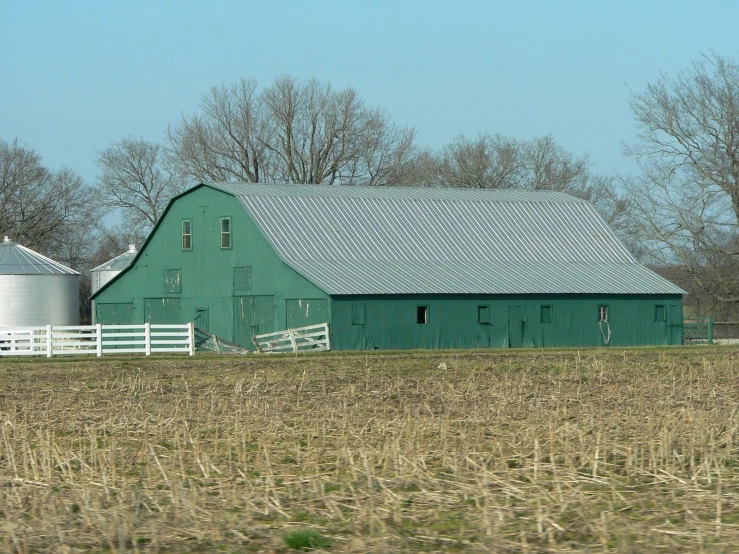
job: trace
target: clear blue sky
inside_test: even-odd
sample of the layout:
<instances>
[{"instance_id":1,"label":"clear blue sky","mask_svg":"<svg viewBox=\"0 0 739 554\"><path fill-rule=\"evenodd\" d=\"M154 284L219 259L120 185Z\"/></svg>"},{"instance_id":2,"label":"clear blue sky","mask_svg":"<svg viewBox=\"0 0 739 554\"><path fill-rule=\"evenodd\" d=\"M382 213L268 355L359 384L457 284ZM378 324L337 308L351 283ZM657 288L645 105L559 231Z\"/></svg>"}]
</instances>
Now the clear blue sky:
<instances>
[{"instance_id":1,"label":"clear blue sky","mask_svg":"<svg viewBox=\"0 0 739 554\"><path fill-rule=\"evenodd\" d=\"M501 1L320 1L128 1L124 2L0 0L0 139L11 141L17 137L40 153L49 167L70 166L92 183L97 173L95 152L128 135L163 142L165 125L196 109L199 99L211 86L251 76L266 85L281 73L330 82L336 87L354 86L369 105L385 107L397 122L417 127L420 141L436 148L460 134L501 133L523 139L551 133L556 141L577 154L589 152L596 172L630 171L633 165L621 156L621 142L633 140L634 130L628 107L629 87L638 92L662 73L676 74L709 49L723 56L739 55L739 2L735 1Z\"/></svg>"}]
</instances>

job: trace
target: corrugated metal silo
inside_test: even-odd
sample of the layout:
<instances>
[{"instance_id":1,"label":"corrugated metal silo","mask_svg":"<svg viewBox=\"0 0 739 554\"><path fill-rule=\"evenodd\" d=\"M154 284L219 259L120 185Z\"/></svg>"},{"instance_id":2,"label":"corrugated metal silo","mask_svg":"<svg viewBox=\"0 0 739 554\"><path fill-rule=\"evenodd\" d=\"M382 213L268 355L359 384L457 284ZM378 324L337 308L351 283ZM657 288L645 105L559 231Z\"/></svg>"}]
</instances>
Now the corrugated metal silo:
<instances>
[{"instance_id":1,"label":"corrugated metal silo","mask_svg":"<svg viewBox=\"0 0 739 554\"><path fill-rule=\"evenodd\" d=\"M59 263L20 245L6 237L0 243L0 327L9 328L29 326L54 325L79 325L79 273Z\"/></svg>"},{"instance_id":2,"label":"corrugated metal silo","mask_svg":"<svg viewBox=\"0 0 739 554\"><path fill-rule=\"evenodd\" d=\"M102 287L119 274L130 265L138 252L134 244L130 244L128 251L96 267L91 270L91 294L93 294Z\"/></svg>"}]
</instances>

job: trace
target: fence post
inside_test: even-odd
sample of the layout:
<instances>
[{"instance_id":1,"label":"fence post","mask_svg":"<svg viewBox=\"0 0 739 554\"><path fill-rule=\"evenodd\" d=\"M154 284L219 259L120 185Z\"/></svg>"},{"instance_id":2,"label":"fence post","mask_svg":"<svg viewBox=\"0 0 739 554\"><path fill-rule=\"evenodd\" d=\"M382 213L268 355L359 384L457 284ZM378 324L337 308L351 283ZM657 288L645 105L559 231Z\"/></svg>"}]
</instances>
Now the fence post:
<instances>
[{"instance_id":1,"label":"fence post","mask_svg":"<svg viewBox=\"0 0 739 554\"><path fill-rule=\"evenodd\" d=\"M189 351L189 356L194 356L195 351L194 328L194 323L189 321L188 326ZM217 341L216 346L217 348Z\"/></svg>"},{"instance_id":2,"label":"fence post","mask_svg":"<svg viewBox=\"0 0 739 554\"><path fill-rule=\"evenodd\" d=\"M46 326L47 340L47 357L52 357L53 353L52 332L52 328L51 324Z\"/></svg>"},{"instance_id":3,"label":"fence post","mask_svg":"<svg viewBox=\"0 0 739 554\"><path fill-rule=\"evenodd\" d=\"M102 334L102 324L98 323L96 324L97 342L97 357L101 357L103 353Z\"/></svg>"},{"instance_id":4,"label":"fence post","mask_svg":"<svg viewBox=\"0 0 739 554\"><path fill-rule=\"evenodd\" d=\"M289 337L293 351L296 352L298 351L294 330L292 329L288 329Z\"/></svg>"},{"instance_id":5,"label":"fence post","mask_svg":"<svg viewBox=\"0 0 739 554\"><path fill-rule=\"evenodd\" d=\"M331 348L330 343L330 338L329 327L328 323L325 324L326 336L326 350L329 350L329 352Z\"/></svg>"},{"instance_id":6,"label":"fence post","mask_svg":"<svg viewBox=\"0 0 739 554\"><path fill-rule=\"evenodd\" d=\"M707 319L707 328L708 332L707 334L708 344L711 345L713 344L713 319L712 315L709 315Z\"/></svg>"},{"instance_id":7,"label":"fence post","mask_svg":"<svg viewBox=\"0 0 739 554\"><path fill-rule=\"evenodd\" d=\"M145 335L145 355L150 357L151 353L151 326L149 322L144 323Z\"/></svg>"}]
</instances>

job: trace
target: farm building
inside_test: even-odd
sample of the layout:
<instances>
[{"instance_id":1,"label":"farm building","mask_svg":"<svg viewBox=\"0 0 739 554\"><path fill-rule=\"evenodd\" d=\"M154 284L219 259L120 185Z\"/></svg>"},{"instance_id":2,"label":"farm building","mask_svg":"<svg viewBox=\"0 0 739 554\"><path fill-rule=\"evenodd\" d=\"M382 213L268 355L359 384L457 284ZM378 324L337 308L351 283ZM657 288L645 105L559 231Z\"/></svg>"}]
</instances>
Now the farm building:
<instances>
[{"instance_id":1,"label":"farm building","mask_svg":"<svg viewBox=\"0 0 739 554\"><path fill-rule=\"evenodd\" d=\"M588 202L557 192L537 191L203 183L174 198L129 267L95 293L97 323L195 322L197 327L248 347L252 335L324 322L330 323L332 348L347 350L378 349L572 346L678 344L682 342L682 290L636 262Z\"/></svg>"},{"instance_id":2,"label":"farm building","mask_svg":"<svg viewBox=\"0 0 739 554\"><path fill-rule=\"evenodd\" d=\"M79 273L53 260L17 243L6 236L0 243L0 327L11 328L51 325L79 325Z\"/></svg>"},{"instance_id":3,"label":"farm building","mask_svg":"<svg viewBox=\"0 0 739 554\"><path fill-rule=\"evenodd\" d=\"M93 294L99 289L125 269L130 265L138 252L136 248L135 244L130 244L127 251L100 265L90 270L91 276L91 293Z\"/></svg>"}]
</instances>

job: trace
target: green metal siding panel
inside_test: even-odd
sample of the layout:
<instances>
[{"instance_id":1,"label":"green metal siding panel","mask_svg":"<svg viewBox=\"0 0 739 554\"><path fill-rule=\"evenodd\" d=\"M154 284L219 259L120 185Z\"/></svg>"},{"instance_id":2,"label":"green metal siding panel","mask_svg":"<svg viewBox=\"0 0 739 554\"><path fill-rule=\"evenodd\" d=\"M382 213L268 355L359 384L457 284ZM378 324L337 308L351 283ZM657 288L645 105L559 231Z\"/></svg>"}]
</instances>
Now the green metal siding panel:
<instances>
[{"instance_id":1,"label":"green metal siding panel","mask_svg":"<svg viewBox=\"0 0 739 554\"><path fill-rule=\"evenodd\" d=\"M431 348L528 347L575 346L604 346L604 340L598 321L598 305L609 305L610 346L682 344L682 301L679 295L630 296L568 295L547 297L533 296L492 296L478 297L462 296L334 297L331 302L332 348L339 350ZM423 325L416 323L417 309L421 304L429 307L429 322ZM366 316L364 325L353 325L354 311L359 304L365 306ZM667 321L653 321L656 305L666 305ZM479 306L489 306L489 323L479 323ZM547 307L551 322L542 322L542 305Z\"/></svg>"},{"instance_id":2,"label":"green metal siding panel","mask_svg":"<svg viewBox=\"0 0 739 554\"><path fill-rule=\"evenodd\" d=\"M133 323L144 323L144 299L162 297L164 270L179 267L181 271L181 293L175 293L181 302L181 316L183 321L192 321L197 317L198 309L208 308L210 332L229 340L234 340L234 296L246 292L254 296L274 296L274 322L286 322L285 298L328 298L324 292L285 264L274 251L236 198L217 190L201 186L180 197L170 205L164 217L142 248L138 258L128 270L95 297L96 303L133 303ZM232 249L220 249L220 217L232 216ZM251 290L234 289L234 268L251 268ZM181 251L181 222L184 218L192 221L192 251Z\"/></svg>"}]
</instances>

